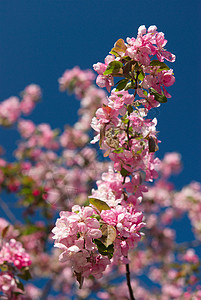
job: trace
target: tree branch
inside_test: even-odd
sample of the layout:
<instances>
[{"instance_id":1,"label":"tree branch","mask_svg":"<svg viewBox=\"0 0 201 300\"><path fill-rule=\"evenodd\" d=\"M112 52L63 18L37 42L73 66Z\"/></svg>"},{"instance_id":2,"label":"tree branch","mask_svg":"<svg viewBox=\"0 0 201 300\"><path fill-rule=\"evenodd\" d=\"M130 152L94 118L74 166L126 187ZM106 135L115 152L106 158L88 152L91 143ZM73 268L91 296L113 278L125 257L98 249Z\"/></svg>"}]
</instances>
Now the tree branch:
<instances>
[{"instance_id":1,"label":"tree branch","mask_svg":"<svg viewBox=\"0 0 201 300\"><path fill-rule=\"evenodd\" d=\"M134 296L133 291L131 286L130 275L129 264L126 264L126 275L127 283L129 291L130 296L130 300L136 300Z\"/></svg>"}]
</instances>

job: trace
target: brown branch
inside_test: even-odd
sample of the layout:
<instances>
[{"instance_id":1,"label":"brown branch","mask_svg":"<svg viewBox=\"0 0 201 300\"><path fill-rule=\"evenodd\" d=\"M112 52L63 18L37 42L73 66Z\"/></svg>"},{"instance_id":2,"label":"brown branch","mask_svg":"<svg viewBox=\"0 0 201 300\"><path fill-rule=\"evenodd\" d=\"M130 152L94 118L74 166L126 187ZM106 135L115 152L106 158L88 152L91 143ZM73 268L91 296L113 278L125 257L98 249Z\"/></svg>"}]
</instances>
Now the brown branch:
<instances>
[{"instance_id":1,"label":"brown branch","mask_svg":"<svg viewBox=\"0 0 201 300\"><path fill-rule=\"evenodd\" d=\"M130 296L130 300L136 300L134 296L133 291L131 286L130 275L129 264L126 264L126 275L127 283L129 291Z\"/></svg>"}]
</instances>

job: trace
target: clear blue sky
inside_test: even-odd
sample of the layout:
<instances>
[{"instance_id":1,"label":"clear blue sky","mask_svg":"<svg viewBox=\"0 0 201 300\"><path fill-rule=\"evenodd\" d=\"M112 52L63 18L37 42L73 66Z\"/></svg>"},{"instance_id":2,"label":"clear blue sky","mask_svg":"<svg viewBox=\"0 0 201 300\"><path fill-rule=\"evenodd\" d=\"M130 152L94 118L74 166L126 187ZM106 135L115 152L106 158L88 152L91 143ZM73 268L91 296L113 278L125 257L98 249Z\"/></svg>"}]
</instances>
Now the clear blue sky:
<instances>
[{"instance_id":1,"label":"clear blue sky","mask_svg":"<svg viewBox=\"0 0 201 300\"><path fill-rule=\"evenodd\" d=\"M173 97L159 109L158 124L159 138L162 142L157 153L162 158L165 152L177 151L182 154L184 168L182 174L174 178L175 185L179 188L193 180L200 181L201 146L200 137L201 118L200 91L200 23L201 1L197 0L147 0L141 1L131 0L127 1L95 0L82 0L78 1L60 0L0 0L0 101L12 96L17 95L30 83L36 83L40 85L43 91L43 101L39 104L30 117L37 123L48 122L55 128L62 128L67 123L73 124L77 118L78 101L73 98L68 98L66 94L59 92L57 81L64 71L78 65L83 69L92 68L93 64L99 61L103 61L117 39L136 36L138 27L144 24L148 26L155 24L159 31L163 31L168 41L167 49L176 55L177 59L173 66L176 79L174 86L169 89ZM0 129L0 143L6 146L9 155L14 148L17 135L14 130L7 131ZM185 239L188 232L184 232L182 224L177 224L177 234Z\"/></svg>"},{"instance_id":2,"label":"clear blue sky","mask_svg":"<svg viewBox=\"0 0 201 300\"><path fill-rule=\"evenodd\" d=\"M177 59L173 66L175 73L176 81L174 86L169 89L173 97L166 104L161 107L158 122L159 137L162 142L158 154L161 158L166 151L178 151L182 154L184 166L183 174L174 179L178 188L192 180L200 180L200 155L201 151L200 134L200 30L200 16L201 6L199 0L188 1L170 0L131 1L89 0L79 1L57 0L13 0L5 1L1 0L0 6L0 101L13 95L18 95L29 83L36 83L40 85L43 91L43 102L39 103L33 114L33 120L37 123L50 122L54 128L63 128L63 124L75 122L78 104L74 99L69 100L65 93L59 93L57 79L61 76L65 69L78 65L82 68L92 68L93 64L104 59L117 39L136 36L137 28L144 23L147 27L156 23L159 30L164 32L168 41L167 48L176 55ZM14 148L15 131L7 132L0 131L1 144L5 144L9 151Z\"/></svg>"}]
</instances>

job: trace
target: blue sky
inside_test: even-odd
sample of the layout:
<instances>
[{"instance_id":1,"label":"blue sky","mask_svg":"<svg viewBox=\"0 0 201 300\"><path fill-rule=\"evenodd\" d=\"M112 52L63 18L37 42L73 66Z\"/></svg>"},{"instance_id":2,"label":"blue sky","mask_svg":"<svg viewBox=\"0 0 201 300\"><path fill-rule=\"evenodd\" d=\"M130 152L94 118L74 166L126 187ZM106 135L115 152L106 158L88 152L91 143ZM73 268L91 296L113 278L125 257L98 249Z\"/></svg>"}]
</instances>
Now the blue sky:
<instances>
[{"instance_id":1,"label":"blue sky","mask_svg":"<svg viewBox=\"0 0 201 300\"><path fill-rule=\"evenodd\" d=\"M201 144L200 139L201 116L200 111L200 19L201 4L200 0L185 1L173 0L116 1L106 0L82 0L78 1L60 0L0 0L0 102L11 96L19 95L26 85L33 83L39 84L43 92L43 100L36 108L30 118L38 124L44 122L50 123L53 128L63 128L66 123L72 124L76 121L79 104L73 97L69 97L64 93L60 93L58 87L58 79L64 71L78 65L83 69L92 68L93 64L99 61L103 61L117 39L136 36L138 27L144 24L148 27L155 24L159 31L163 31L168 41L167 49L176 55L176 62L172 65L176 79L174 86L167 90L173 95L171 99L159 108L158 123L159 138L162 142L157 153L161 159L165 152L177 151L181 153L184 167L181 175L173 178L176 187L180 188L193 180L200 181ZM14 129L4 130L0 129L0 144L4 145L10 158L16 142L17 135ZM180 223L176 225L179 240L184 238L191 233L184 231Z\"/></svg>"},{"instance_id":2,"label":"blue sky","mask_svg":"<svg viewBox=\"0 0 201 300\"><path fill-rule=\"evenodd\" d=\"M177 58L173 66L176 79L174 86L169 89L172 96L168 103L162 106L158 118L158 125L159 137L161 141L160 150L157 154L162 158L165 152L178 151L182 154L184 167L183 173L174 179L177 186L181 187L193 180L200 180L200 154L201 150L200 137L200 31L200 1L160 1L156 0L148 1L119 1L101 0L95 1L39 0L0 1L0 101L14 95L19 95L26 85L33 83L39 84L43 91L43 101L37 107L31 117L36 123L49 122L55 128L62 128L67 123L73 124L77 117L78 102L72 98L68 98L66 94L59 92L57 80L67 68L69 69L77 65L84 69L89 68L98 61L103 61L117 39L136 36L138 27L144 23L147 27L156 23L159 31L163 31L168 41L167 49L175 54ZM16 136L14 130L4 132L0 129L1 144L5 144L9 153L14 148L14 141Z\"/></svg>"}]
</instances>

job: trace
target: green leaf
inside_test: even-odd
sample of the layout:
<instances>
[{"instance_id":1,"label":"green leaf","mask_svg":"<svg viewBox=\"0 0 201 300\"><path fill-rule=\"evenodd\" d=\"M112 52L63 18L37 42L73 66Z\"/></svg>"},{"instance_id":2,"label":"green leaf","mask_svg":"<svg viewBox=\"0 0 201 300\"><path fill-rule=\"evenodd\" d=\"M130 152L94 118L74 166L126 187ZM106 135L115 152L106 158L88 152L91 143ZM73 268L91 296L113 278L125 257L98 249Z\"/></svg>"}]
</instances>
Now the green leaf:
<instances>
[{"instance_id":1,"label":"green leaf","mask_svg":"<svg viewBox=\"0 0 201 300\"><path fill-rule=\"evenodd\" d=\"M158 70L169 70L170 68L163 62L161 62L157 60L153 60L152 62L151 60L150 66L160 66L160 69Z\"/></svg>"},{"instance_id":2,"label":"green leaf","mask_svg":"<svg viewBox=\"0 0 201 300\"><path fill-rule=\"evenodd\" d=\"M91 218L95 218L99 221L101 218L101 216L97 214L93 214L91 217Z\"/></svg>"},{"instance_id":3,"label":"green leaf","mask_svg":"<svg viewBox=\"0 0 201 300\"><path fill-rule=\"evenodd\" d=\"M127 176L129 173L126 169L122 167L120 172L123 177Z\"/></svg>"},{"instance_id":4,"label":"green leaf","mask_svg":"<svg viewBox=\"0 0 201 300\"><path fill-rule=\"evenodd\" d=\"M130 105L128 105L127 109L129 114L131 114L133 111L133 107Z\"/></svg>"},{"instance_id":5,"label":"green leaf","mask_svg":"<svg viewBox=\"0 0 201 300\"><path fill-rule=\"evenodd\" d=\"M136 152L134 153L138 155L142 153L143 149L142 148Z\"/></svg>"},{"instance_id":6,"label":"green leaf","mask_svg":"<svg viewBox=\"0 0 201 300\"><path fill-rule=\"evenodd\" d=\"M27 185L31 187L31 186L33 183L34 182L33 179L27 176L25 176L21 179L21 183L24 185Z\"/></svg>"},{"instance_id":7,"label":"green leaf","mask_svg":"<svg viewBox=\"0 0 201 300\"><path fill-rule=\"evenodd\" d=\"M126 124L130 121L127 119L127 116L123 116L121 119L121 121L125 124Z\"/></svg>"},{"instance_id":8,"label":"green leaf","mask_svg":"<svg viewBox=\"0 0 201 300\"><path fill-rule=\"evenodd\" d=\"M114 55L118 57L120 56L116 51L112 50L111 49L110 54Z\"/></svg>"},{"instance_id":9,"label":"green leaf","mask_svg":"<svg viewBox=\"0 0 201 300\"><path fill-rule=\"evenodd\" d=\"M130 61L132 59L128 56L123 56L122 59L124 61Z\"/></svg>"},{"instance_id":10,"label":"green leaf","mask_svg":"<svg viewBox=\"0 0 201 300\"><path fill-rule=\"evenodd\" d=\"M23 235L29 235L38 231L41 231L38 227L33 224L29 225L22 229L21 232Z\"/></svg>"},{"instance_id":11,"label":"green leaf","mask_svg":"<svg viewBox=\"0 0 201 300\"><path fill-rule=\"evenodd\" d=\"M30 188L28 187L24 187L26 188L22 188L20 192L21 195L27 195L32 194L31 186Z\"/></svg>"},{"instance_id":12,"label":"green leaf","mask_svg":"<svg viewBox=\"0 0 201 300\"><path fill-rule=\"evenodd\" d=\"M130 81L132 82L128 82L128 84L126 86L124 90L135 89L135 85L134 82Z\"/></svg>"},{"instance_id":13,"label":"green leaf","mask_svg":"<svg viewBox=\"0 0 201 300\"><path fill-rule=\"evenodd\" d=\"M103 74L104 75L108 75L113 73L117 74L119 71L121 67L122 69L123 65L120 61L113 61L109 63L107 67L107 68Z\"/></svg>"},{"instance_id":14,"label":"green leaf","mask_svg":"<svg viewBox=\"0 0 201 300\"><path fill-rule=\"evenodd\" d=\"M16 280L17 287L23 291L24 291L24 287L23 283L18 280Z\"/></svg>"},{"instance_id":15,"label":"green leaf","mask_svg":"<svg viewBox=\"0 0 201 300\"><path fill-rule=\"evenodd\" d=\"M123 148L118 148L118 149L111 152L115 153L123 153L124 152Z\"/></svg>"},{"instance_id":16,"label":"green leaf","mask_svg":"<svg viewBox=\"0 0 201 300\"><path fill-rule=\"evenodd\" d=\"M102 233L102 237L100 239L103 244L108 248L109 245L113 244L113 243L116 238L116 231L115 227L111 225L103 224L103 226L101 228Z\"/></svg>"},{"instance_id":17,"label":"green leaf","mask_svg":"<svg viewBox=\"0 0 201 300\"><path fill-rule=\"evenodd\" d=\"M100 241L101 240L96 239L94 241L97 246L99 253L103 255L104 256L108 256L109 260L110 259L113 257L114 249L114 245L112 244L107 247Z\"/></svg>"},{"instance_id":18,"label":"green leaf","mask_svg":"<svg viewBox=\"0 0 201 300\"><path fill-rule=\"evenodd\" d=\"M153 95L154 95L156 101L158 101L160 103L166 103L167 101L167 99L163 93L162 91L162 95L158 93L155 89L151 88L150 89L150 94Z\"/></svg>"},{"instance_id":19,"label":"green leaf","mask_svg":"<svg viewBox=\"0 0 201 300\"><path fill-rule=\"evenodd\" d=\"M19 274L18 273L18 277L23 278L21 279L28 280L32 278L32 276L31 275L28 267L24 267L26 268L22 268L21 271L23 273Z\"/></svg>"},{"instance_id":20,"label":"green leaf","mask_svg":"<svg viewBox=\"0 0 201 300\"><path fill-rule=\"evenodd\" d=\"M124 89L127 84L129 79L124 79L120 80L117 84L116 91L119 91Z\"/></svg>"},{"instance_id":21,"label":"green leaf","mask_svg":"<svg viewBox=\"0 0 201 300\"><path fill-rule=\"evenodd\" d=\"M12 295L19 296L19 295L23 295L23 293L21 292L12 292ZM15 299L16 299L16 298L15 297Z\"/></svg>"},{"instance_id":22,"label":"green leaf","mask_svg":"<svg viewBox=\"0 0 201 300\"><path fill-rule=\"evenodd\" d=\"M143 81L143 80L145 77L145 75L143 71L142 70L138 76L138 79L142 81Z\"/></svg>"},{"instance_id":23,"label":"green leaf","mask_svg":"<svg viewBox=\"0 0 201 300\"><path fill-rule=\"evenodd\" d=\"M1 264L0 266L0 270L4 272L6 272L8 270L8 266L5 264Z\"/></svg>"},{"instance_id":24,"label":"green leaf","mask_svg":"<svg viewBox=\"0 0 201 300\"><path fill-rule=\"evenodd\" d=\"M89 202L96 208L101 212L103 210L108 210L112 209L107 205L107 203L99 199L93 198L89 198Z\"/></svg>"}]
</instances>

